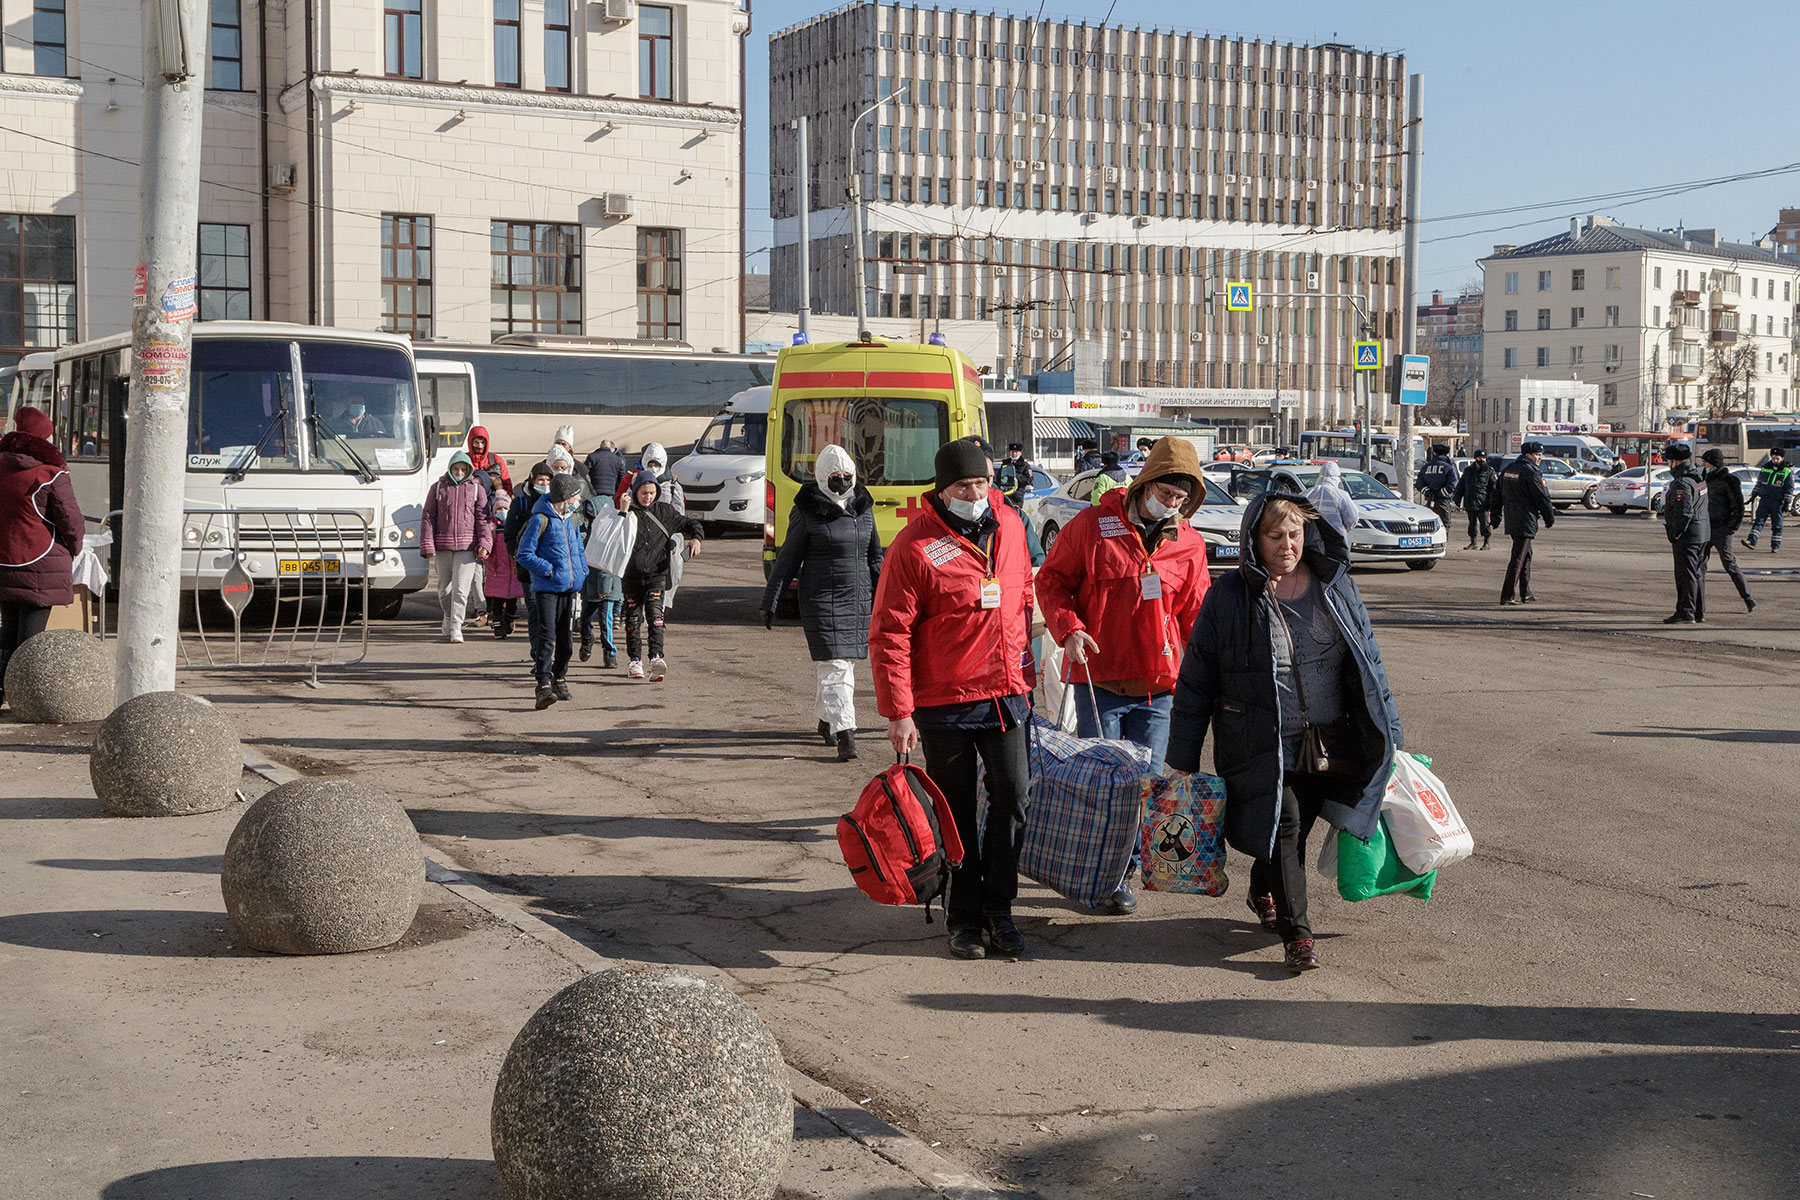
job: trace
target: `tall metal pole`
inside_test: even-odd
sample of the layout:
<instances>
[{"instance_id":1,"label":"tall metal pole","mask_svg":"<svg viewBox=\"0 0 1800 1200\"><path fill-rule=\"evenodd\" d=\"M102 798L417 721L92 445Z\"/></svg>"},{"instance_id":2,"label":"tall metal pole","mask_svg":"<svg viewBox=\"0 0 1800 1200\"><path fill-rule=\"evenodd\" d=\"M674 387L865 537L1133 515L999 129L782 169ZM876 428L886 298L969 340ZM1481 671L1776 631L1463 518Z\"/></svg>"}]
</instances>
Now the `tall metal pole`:
<instances>
[{"instance_id":1,"label":"tall metal pole","mask_svg":"<svg viewBox=\"0 0 1800 1200\"><path fill-rule=\"evenodd\" d=\"M850 129L849 184L848 192L853 231L854 311L857 322L859 339L866 336L866 275L861 186L862 165L857 129L863 119L890 101L901 95L904 89L896 89L862 111L852 120Z\"/></svg>"},{"instance_id":2,"label":"tall metal pole","mask_svg":"<svg viewBox=\"0 0 1800 1200\"><path fill-rule=\"evenodd\" d=\"M809 118L803 115L796 118L793 124L796 131L798 184L797 190L798 202L797 230L799 287L798 306L798 329L803 338L809 334L810 294L810 235L809 216L811 199L810 194L808 128Z\"/></svg>"},{"instance_id":3,"label":"tall metal pole","mask_svg":"<svg viewBox=\"0 0 1800 1200\"><path fill-rule=\"evenodd\" d=\"M174 688L177 651L191 325L195 312L196 247L203 96L201 62L206 40L206 9L196 0L147 0L143 5L145 107L140 176L140 250L137 270L124 483L116 701Z\"/></svg>"},{"instance_id":4,"label":"tall metal pole","mask_svg":"<svg viewBox=\"0 0 1800 1200\"><path fill-rule=\"evenodd\" d=\"M1402 312L1402 355L1416 354L1417 322L1416 299L1421 198L1420 189L1422 145L1423 86L1421 74L1412 74L1408 81L1408 106ZM1399 438L1395 450L1395 466L1399 495L1413 500L1413 406L1399 405ZM1393 373L1396 387L1395 398L1397 404L1404 371L1397 369Z\"/></svg>"}]
</instances>

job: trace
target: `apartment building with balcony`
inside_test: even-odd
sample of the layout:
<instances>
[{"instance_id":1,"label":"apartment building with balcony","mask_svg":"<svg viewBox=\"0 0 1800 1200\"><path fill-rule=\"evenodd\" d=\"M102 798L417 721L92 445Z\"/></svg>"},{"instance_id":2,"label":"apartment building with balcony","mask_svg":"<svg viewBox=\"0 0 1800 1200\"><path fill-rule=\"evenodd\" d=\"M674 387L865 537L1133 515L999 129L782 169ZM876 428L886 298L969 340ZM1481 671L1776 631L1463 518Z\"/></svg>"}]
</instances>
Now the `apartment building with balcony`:
<instances>
[{"instance_id":1,"label":"apartment building with balcony","mask_svg":"<svg viewBox=\"0 0 1800 1200\"><path fill-rule=\"evenodd\" d=\"M851 313L860 286L870 316L995 321L1007 369L1022 375L1064 366L1076 341L1098 342L1110 387L1173 389L1166 402L1199 410L1269 410L1279 403L1308 426L1355 419L1350 349L1362 324L1343 294L1358 297L1378 338L1398 337L1405 67L1401 55L1334 44L1305 46L1222 34L1120 27L999 12L950 11L890 3L855 3L778 32L770 39L772 306L785 311L798 305L797 163L793 119L808 116L811 302L818 312ZM865 274L855 278L847 190L853 171L866 205ZM1227 312L1225 283L1252 283L1254 311ZM1378 398L1373 419L1391 421L1391 408Z\"/></svg>"},{"instance_id":2,"label":"apartment building with balcony","mask_svg":"<svg viewBox=\"0 0 1800 1200\"><path fill-rule=\"evenodd\" d=\"M1502 245L1481 261L1485 286L1482 389L1474 424L1526 379L1578 380L1600 386L1599 422L1620 429L1659 430L1707 409L1712 351L1746 349L1756 355L1747 376L1734 386L1732 407L1759 414L1792 412L1800 402L1800 356L1796 346L1800 259L1778 253L1771 241L1751 245L1724 241L1715 230L1644 230L1617 225L1602 216L1571 220L1569 231L1524 246Z\"/></svg>"},{"instance_id":3,"label":"apartment building with balcony","mask_svg":"<svg viewBox=\"0 0 1800 1200\"><path fill-rule=\"evenodd\" d=\"M1467 407L1475 398L1481 375L1484 295L1480 290L1466 290L1448 301L1440 291L1433 291L1430 302L1416 307L1416 343L1419 353L1431 357L1433 400L1451 411L1445 415L1465 415Z\"/></svg>"},{"instance_id":4,"label":"apartment building with balcony","mask_svg":"<svg viewBox=\"0 0 1800 1200\"><path fill-rule=\"evenodd\" d=\"M741 50L749 19L733 0L634 3L630 0L383 0L383 4L209 0L197 263L200 318L272 318L467 340L524 332L675 338L706 348L741 344ZM131 0L40 0L7 15L0 71L0 364L35 349L128 329L137 246L142 115L141 5Z\"/></svg>"}]
</instances>

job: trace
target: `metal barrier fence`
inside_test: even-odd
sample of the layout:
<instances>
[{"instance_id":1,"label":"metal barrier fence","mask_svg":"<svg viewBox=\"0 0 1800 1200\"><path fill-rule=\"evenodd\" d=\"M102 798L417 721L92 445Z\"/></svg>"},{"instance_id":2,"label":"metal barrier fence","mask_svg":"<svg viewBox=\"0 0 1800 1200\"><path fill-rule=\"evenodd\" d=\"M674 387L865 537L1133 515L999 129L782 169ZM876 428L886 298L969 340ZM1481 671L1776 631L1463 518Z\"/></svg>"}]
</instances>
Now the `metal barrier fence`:
<instances>
[{"instance_id":1,"label":"metal barrier fence","mask_svg":"<svg viewBox=\"0 0 1800 1200\"><path fill-rule=\"evenodd\" d=\"M183 514L182 623L177 667L200 669L237 668L297 668L310 670L313 687L320 667L356 665L366 657L368 646L369 567L381 554L368 512L349 509L240 508L228 510L185 509ZM114 509L104 518L119 540L126 514ZM101 636L106 636L105 605L101 605Z\"/></svg>"}]
</instances>

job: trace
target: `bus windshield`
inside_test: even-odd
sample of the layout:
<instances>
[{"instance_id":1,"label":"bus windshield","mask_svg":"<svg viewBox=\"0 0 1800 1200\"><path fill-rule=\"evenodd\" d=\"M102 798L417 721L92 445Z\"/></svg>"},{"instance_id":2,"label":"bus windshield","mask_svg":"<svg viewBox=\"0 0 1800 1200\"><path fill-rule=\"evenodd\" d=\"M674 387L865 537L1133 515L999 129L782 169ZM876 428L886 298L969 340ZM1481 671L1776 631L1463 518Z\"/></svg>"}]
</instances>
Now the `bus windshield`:
<instances>
[{"instance_id":1,"label":"bus windshield","mask_svg":"<svg viewBox=\"0 0 1800 1200\"><path fill-rule=\"evenodd\" d=\"M696 444L693 453L698 454L721 454L761 456L765 455L768 422L766 413L728 413L717 415Z\"/></svg>"},{"instance_id":2,"label":"bus windshield","mask_svg":"<svg viewBox=\"0 0 1800 1200\"><path fill-rule=\"evenodd\" d=\"M190 398L188 466L195 469L252 470L299 470L301 465L299 391L294 380L292 343L276 340L199 338L194 342ZM312 470L332 472L357 471L357 456L378 472L411 472L421 467L419 428L410 360L397 348L330 342L303 342L298 349L309 411L320 419L309 427L307 450Z\"/></svg>"},{"instance_id":3,"label":"bus windshield","mask_svg":"<svg viewBox=\"0 0 1800 1200\"><path fill-rule=\"evenodd\" d=\"M933 483L935 454L949 438L949 405L941 400L858 396L790 400L783 409L781 469L788 478L803 481L813 478L813 462L827 444L843 445L855 461L861 482L870 487L886 485L914 486Z\"/></svg>"}]
</instances>

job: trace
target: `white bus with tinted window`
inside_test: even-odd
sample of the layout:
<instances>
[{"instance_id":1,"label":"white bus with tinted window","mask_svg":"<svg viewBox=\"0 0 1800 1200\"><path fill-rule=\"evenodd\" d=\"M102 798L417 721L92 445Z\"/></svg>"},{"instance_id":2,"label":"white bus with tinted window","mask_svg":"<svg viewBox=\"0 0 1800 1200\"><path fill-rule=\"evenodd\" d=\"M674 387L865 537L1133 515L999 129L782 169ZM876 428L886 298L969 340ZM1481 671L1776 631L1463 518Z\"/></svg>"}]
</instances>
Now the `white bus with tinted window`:
<instances>
[{"instance_id":1,"label":"white bus with tinted window","mask_svg":"<svg viewBox=\"0 0 1800 1200\"><path fill-rule=\"evenodd\" d=\"M234 539L253 583L264 588L284 576L359 580L367 561L370 615L394 616L406 593L424 588L429 567L417 548L423 500L437 462L455 452L429 438L410 342L389 334L251 321L216 321L194 325L184 486L183 589L216 589L231 564ZM83 514L93 522L122 507L132 336L122 334L55 350L50 412ZM297 557L287 531L295 522L307 530L305 557ZM348 512L349 517L309 521L305 513Z\"/></svg>"}]
</instances>

